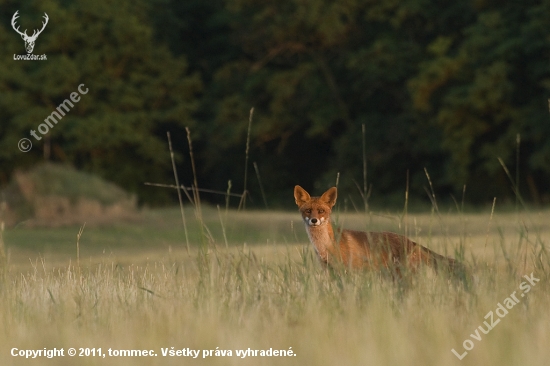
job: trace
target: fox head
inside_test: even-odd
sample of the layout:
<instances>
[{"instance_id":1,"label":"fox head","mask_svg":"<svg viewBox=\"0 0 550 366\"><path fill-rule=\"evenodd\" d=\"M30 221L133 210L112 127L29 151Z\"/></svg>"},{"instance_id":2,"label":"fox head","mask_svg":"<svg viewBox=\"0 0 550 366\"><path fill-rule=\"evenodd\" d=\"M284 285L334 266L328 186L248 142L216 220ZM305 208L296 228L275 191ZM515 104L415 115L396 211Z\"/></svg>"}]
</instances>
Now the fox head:
<instances>
[{"instance_id":1,"label":"fox head","mask_svg":"<svg viewBox=\"0 0 550 366\"><path fill-rule=\"evenodd\" d=\"M319 226L330 222L330 215L332 207L335 205L337 197L337 188L333 187L329 189L320 197L311 197L308 192L298 185L296 185L294 191L295 201L301 213L306 225L312 227Z\"/></svg>"}]
</instances>

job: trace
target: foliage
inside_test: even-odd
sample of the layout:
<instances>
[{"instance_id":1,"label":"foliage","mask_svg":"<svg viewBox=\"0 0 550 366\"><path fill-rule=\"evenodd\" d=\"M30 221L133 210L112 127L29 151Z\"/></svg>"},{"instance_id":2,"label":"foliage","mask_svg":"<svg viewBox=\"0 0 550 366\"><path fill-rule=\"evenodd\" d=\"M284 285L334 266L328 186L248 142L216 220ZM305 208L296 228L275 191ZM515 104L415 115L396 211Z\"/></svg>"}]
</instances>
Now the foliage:
<instances>
[{"instance_id":1,"label":"foliage","mask_svg":"<svg viewBox=\"0 0 550 366\"><path fill-rule=\"evenodd\" d=\"M520 167L523 178L529 182L533 199L538 199L540 186L548 183L548 155L548 142L542 142L541 137L550 133L545 94L548 88L549 56L548 17L550 3L530 2L512 2L487 8L480 12L475 22L464 28L464 35L461 39L437 38L430 46L432 57L423 63L421 71L410 83L416 108L425 113L442 132L442 145L451 155L446 174L447 180L459 185L463 182L473 183L482 176L493 178L485 181L491 189L501 189L507 182L497 158L501 159L511 166L515 166L517 147L521 150Z\"/></svg>"},{"instance_id":2,"label":"foliage","mask_svg":"<svg viewBox=\"0 0 550 366\"><path fill-rule=\"evenodd\" d=\"M252 127L249 171L256 161L270 205L284 205L295 183L319 190L334 183L339 172L341 188L350 194L363 186L363 143L367 160L367 185L372 188L372 203L382 204L397 196L400 203L407 185L412 197L426 197L426 169L441 197L461 196L466 185L466 199L475 203L491 202L494 196L511 199L515 195L498 158L509 168L519 192L537 203L550 201L550 152L547 95L550 84L549 43L550 1L479 1L463 2L424 0L389 1L353 0L334 2L326 0L231 0L199 1L153 0L112 4L108 1L67 3L55 0L30 3L19 11L30 19L39 19L44 10L50 15L50 23L39 39L36 51L48 54L48 62L18 62L0 59L0 119L0 182L6 182L15 166L35 164L40 158L37 150L23 155L14 146L82 82L91 90L51 133L51 159L74 163L77 167L96 172L133 191L146 201L158 203L162 190L142 187L144 181L171 183L171 167L164 136L170 130L179 156L181 181L188 186L193 182L184 127L191 127L200 187L225 191L230 179L233 191L242 191L249 110L255 108ZM22 53L22 42L8 26L16 9L10 1L3 0L0 37L10 52ZM258 183L250 173L248 186L256 203L261 202ZM210 201L223 203L223 197L207 196Z\"/></svg>"},{"instance_id":3,"label":"foliage","mask_svg":"<svg viewBox=\"0 0 550 366\"><path fill-rule=\"evenodd\" d=\"M65 4L53 2L35 2L19 9L26 18L40 19L40 14L46 12L50 19L48 26L38 40L35 52L47 54L47 61L24 62L4 59L0 76L2 133L0 140L2 169L4 178L16 166L31 164L39 159L40 149L35 147L31 153L23 154L17 150L17 140L29 136L29 131L33 130L83 83L89 91L40 142L32 140L35 145L51 144L51 159L72 163L81 168L108 178L134 192L144 193L143 181L170 178L170 165L166 148L166 130L172 127L181 127L193 124L192 113L196 107L196 95L201 85L199 77L186 75L186 60L171 55L167 48L153 43L153 30L147 17L147 4L141 2L79 1ZM5 26L0 29L0 36L9 40L6 49L14 53L22 53L22 42ZM2 14L12 14L17 10L5 2ZM9 20L1 23L10 24Z\"/></svg>"}]
</instances>

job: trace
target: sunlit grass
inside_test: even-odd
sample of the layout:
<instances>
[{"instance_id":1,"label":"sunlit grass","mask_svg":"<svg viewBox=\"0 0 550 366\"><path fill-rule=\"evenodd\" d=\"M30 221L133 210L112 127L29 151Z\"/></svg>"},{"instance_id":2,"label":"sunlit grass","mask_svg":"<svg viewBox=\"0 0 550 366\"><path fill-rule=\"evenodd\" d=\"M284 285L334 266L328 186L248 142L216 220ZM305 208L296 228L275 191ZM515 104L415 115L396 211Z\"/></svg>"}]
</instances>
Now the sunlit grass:
<instances>
[{"instance_id":1,"label":"sunlit grass","mask_svg":"<svg viewBox=\"0 0 550 366\"><path fill-rule=\"evenodd\" d=\"M476 280L469 286L428 272L420 274L411 282L397 282L375 273L326 271L316 261L297 213L255 212L229 212L225 223L229 245L226 249L216 209L203 208L203 217L212 235L211 240L194 237L195 247L187 254L178 218L179 210L150 212L141 225L118 225L108 228L86 228L81 240L80 267L75 266L77 228L48 230L12 229L4 234L10 261L0 286L0 364L178 365L185 364L222 365L456 365L546 365L550 355L547 345L550 341L550 279L548 275L549 260L544 248L550 231L545 225L546 212L519 215L515 213L444 214L408 215L406 221L395 215L340 215L337 220L348 228L405 231L415 240L439 252L454 256L463 248L464 258ZM9 356L13 347L27 349L83 347L109 349L153 349L159 356L148 358L76 358L26 360ZM520 300L488 334L481 333L479 342L470 336L485 320L486 316L515 291ZM182 357L162 357L161 348L231 350L233 356L190 359ZM273 348L288 351L291 346L296 357L236 357L236 350ZM520 298L522 275L533 273L540 281ZM469 338L474 346L461 361L450 350L464 353L463 342ZM46 252L38 250L44 241L51 241ZM191 224L190 232L200 232Z\"/></svg>"}]
</instances>

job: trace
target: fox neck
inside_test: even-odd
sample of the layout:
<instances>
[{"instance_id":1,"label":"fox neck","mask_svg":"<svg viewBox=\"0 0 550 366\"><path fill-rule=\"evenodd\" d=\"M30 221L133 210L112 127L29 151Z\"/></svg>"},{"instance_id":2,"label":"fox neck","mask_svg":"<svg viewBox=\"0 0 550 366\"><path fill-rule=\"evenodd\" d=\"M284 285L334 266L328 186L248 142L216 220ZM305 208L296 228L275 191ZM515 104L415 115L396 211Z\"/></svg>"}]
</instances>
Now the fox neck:
<instances>
[{"instance_id":1,"label":"fox neck","mask_svg":"<svg viewBox=\"0 0 550 366\"><path fill-rule=\"evenodd\" d=\"M333 254L335 241L333 229L329 219L327 222L322 224L318 226L311 226L306 223L306 231L308 235L310 241L322 261L327 262L329 258L329 254Z\"/></svg>"}]
</instances>

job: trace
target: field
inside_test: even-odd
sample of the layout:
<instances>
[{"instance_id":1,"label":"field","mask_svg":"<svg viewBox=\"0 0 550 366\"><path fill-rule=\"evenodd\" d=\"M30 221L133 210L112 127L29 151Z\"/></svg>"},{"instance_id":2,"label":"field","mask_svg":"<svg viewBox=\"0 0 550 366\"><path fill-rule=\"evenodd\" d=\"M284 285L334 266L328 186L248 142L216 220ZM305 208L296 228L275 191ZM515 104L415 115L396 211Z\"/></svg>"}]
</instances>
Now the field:
<instances>
[{"instance_id":1,"label":"field","mask_svg":"<svg viewBox=\"0 0 550 366\"><path fill-rule=\"evenodd\" d=\"M448 212L351 214L342 212L335 215L339 225L354 229L389 230L407 234L414 240L434 250L463 260L469 267L474 280L463 282L424 271L410 281L395 282L377 273L327 271L317 263L297 212L236 212L204 207L197 219L190 207L185 207L190 251L188 250L179 209L147 210L138 222L101 227L85 226L78 240L79 227L52 229L26 228L23 223L2 233L5 250L0 288L0 365L401 365L547 365L550 359L550 296L548 211L492 212L491 208L475 213ZM24 350L46 350L63 349L64 357L25 359ZM131 350L140 350L142 356L123 356ZM69 348L75 348L77 356L68 356Z\"/></svg>"}]
</instances>

